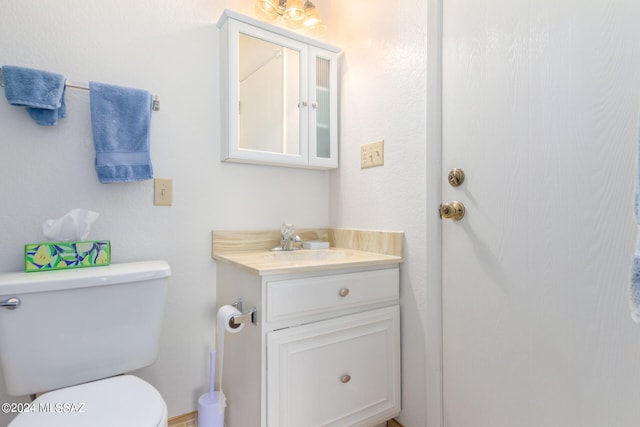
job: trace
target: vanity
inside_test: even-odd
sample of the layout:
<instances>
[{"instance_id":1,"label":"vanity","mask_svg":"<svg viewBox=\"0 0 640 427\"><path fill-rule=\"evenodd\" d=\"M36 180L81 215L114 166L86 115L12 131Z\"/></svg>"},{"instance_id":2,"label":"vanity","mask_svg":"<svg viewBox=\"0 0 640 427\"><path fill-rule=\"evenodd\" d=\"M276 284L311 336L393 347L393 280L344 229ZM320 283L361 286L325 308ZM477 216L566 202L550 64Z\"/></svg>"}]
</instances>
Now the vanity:
<instances>
[{"instance_id":1,"label":"vanity","mask_svg":"<svg viewBox=\"0 0 640 427\"><path fill-rule=\"evenodd\" d=\"M400 338L399 265L402 261L402 233L393 233L392 239L399 240L400 251L385 250L393 254L358 249L356 244L347 244L345 248L273 252L265 248L272 244L264 240L264 248L250 247L244 250L235 242L231 245L217 244L214 231L213 258L217 261L217 299L219 307L242 299L244 310L256 307L255 323L246 325L240 333L225 335L222 388L227 398L225 420L227 427L375 426L398 415L400 411ZM329 231L331 237L340 231Z\"/></svg>"}]
</instances>

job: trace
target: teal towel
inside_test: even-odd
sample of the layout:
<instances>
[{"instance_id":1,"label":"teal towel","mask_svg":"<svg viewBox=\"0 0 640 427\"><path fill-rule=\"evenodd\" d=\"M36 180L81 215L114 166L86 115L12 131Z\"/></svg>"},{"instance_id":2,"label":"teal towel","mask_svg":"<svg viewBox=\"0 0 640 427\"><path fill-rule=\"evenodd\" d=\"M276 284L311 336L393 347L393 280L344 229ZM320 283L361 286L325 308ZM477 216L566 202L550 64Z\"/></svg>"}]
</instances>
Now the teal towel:
<instances>
[{"instance_id":1,"label":"teal towel","mask_svg":"<svg viewBox=\"0 0 640 427\"><path fill-rule=\"evenodd\" d=\"M152 95L147 91L94 82L89 82L91 119L96 158L95 166L99 181L105 183L141 181L153 178L153 172L150 156L150 125L152 102Z\"/></svg>"},{"instance_id":2,"label":"teal towel","mask_svg":"<svg viewBox=\"0 0 640 427\"><path fill-rule=\"evenodd\" d=\"M58 119L66 117L66 110L64 100L66 78L59 74L28 68L9 65L3 65L2 70L6 98L11 105L24 107L34 121L40 125L47 126L55 125Z\"/></svg>"}]
</instances>

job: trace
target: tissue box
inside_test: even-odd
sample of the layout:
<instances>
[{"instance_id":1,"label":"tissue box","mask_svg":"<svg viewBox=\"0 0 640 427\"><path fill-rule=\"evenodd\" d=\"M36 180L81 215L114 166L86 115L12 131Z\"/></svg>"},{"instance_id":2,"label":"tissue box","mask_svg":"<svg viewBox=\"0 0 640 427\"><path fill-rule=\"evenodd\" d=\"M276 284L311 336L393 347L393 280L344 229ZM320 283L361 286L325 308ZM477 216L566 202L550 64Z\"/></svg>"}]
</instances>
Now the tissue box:
<instances>
[{"instance_id":1,"label":"tissue box","mask_svg":"<svg viewBox=\"0 0 640 427\"><path fill-rule=\"evenodd\" d=\"M106 240L99 241L83 241L61 242L53 242L30 244L25 244L25 272L31 272L57 270L88 267L105 266L110 264L111 253L110 248L110 241Z\"/></svg>"}]
</instances>

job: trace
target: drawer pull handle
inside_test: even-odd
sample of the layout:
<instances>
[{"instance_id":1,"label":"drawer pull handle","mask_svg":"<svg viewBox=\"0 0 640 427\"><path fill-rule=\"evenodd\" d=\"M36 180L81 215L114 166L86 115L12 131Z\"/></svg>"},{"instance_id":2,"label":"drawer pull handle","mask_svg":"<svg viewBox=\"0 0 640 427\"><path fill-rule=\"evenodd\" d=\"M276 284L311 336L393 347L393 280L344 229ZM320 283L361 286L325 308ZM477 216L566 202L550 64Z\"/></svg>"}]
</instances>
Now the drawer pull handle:
<instances>
[{"instance_id":1,"label":"drawer pull handle","mask_svg":"<svg viewBox=\"0 0 640 427\"><path fill-rule=\"evenodd\" d=\"M347 374L346 374L341 377L341 382L344 384L348 383L351 379L351 376Z\"/></svg>"},{"instance_id":2,"label":"drawer pull handle","mask_svg":"<svg viewBox=\"0 0 640 427\"><path fill-rule=\"evenodd\" d=\"M349 295L349 291L350 292L348 288L343 288L339 291L339 295L342 297L345 297Z\"/></svg>"}]
</instances>

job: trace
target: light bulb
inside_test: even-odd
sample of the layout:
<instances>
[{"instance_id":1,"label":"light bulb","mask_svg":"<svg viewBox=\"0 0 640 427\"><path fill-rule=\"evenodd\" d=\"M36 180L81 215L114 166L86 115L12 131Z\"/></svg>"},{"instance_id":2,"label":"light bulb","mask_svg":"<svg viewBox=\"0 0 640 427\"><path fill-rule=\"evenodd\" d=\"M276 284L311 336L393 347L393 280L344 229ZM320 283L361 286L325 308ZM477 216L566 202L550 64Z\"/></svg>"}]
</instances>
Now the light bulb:
<instances>
[{"instance_id":1,"label":"light bulb","mask_svg":"<svg viewBox=\"0 0 640 427\"><path fill-rule=\"evenodd\" d=\"M286 8L284 12L284 21L287 26L294 29L298 29L303 27L306 18L303 1L301 0L287 0Z\"/></svg>"},{"instance_id":2,"label":"light bulb","mask_svg":"<svg viewBox=\"0 0 640 427\"><path fill-rule=\"evenodd\" d=\"M325 32L327 27L322 21L316 7L312 5L312 6L305 8L306 19L304 23L304 29L305 33L313 35L319 35Z\"/></svg>"},{"instance_id":3,"label":"light bulb","mask_svg":"<svg viewBox=\"0 0 640 427\"><path fill-rule=\"evenodd\" d=\"M254 4L254 10L257 16L264 20L268 22L274 22L279 16L277 6L277 2L272 0L256 0Z\"/></svg>"}]
</instances>

